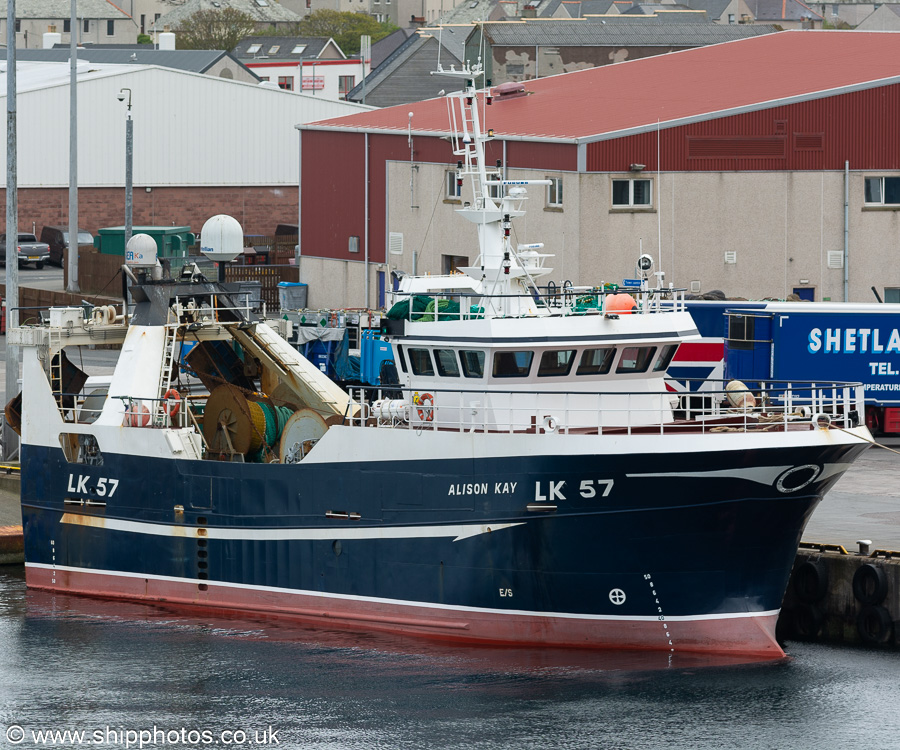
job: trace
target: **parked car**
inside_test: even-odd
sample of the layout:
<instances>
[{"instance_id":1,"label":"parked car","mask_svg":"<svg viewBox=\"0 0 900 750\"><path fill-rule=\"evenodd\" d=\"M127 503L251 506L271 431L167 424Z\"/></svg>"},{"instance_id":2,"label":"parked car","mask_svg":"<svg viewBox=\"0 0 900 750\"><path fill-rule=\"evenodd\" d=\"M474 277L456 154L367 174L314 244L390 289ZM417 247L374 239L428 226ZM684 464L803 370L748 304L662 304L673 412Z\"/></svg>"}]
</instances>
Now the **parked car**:
<instances>
[{"instance_id":1,"label":"parked car","mask_svg":"<svg viewBox=\"0 0 900 750\"><path fill-rule=\"evenodd\" d=\"M28 263L33 263L37 269L43 268L45 262L49 261L49 246L45 243L39 242L34 234L26 233L18 233L18 260L20 267ZM6 265L6 254L5 250L6 242L6 235L0 233L0 265Z\"/></svg>"},{"instance_id":2,"label":"parked car","mask_svg":"<svg viewBox=\"0 0 900 750\"><path fill-rule=\"evenodd\" d=\"M50 255L49 262L56 265L61 266L66 262L66 249L68 245L69 228L66 226L44 226L41 233L41 241L48 244ZM92 245L94 238L90 233L82 229L78 229L78 245Z\"/></svg>"}]
</instances>

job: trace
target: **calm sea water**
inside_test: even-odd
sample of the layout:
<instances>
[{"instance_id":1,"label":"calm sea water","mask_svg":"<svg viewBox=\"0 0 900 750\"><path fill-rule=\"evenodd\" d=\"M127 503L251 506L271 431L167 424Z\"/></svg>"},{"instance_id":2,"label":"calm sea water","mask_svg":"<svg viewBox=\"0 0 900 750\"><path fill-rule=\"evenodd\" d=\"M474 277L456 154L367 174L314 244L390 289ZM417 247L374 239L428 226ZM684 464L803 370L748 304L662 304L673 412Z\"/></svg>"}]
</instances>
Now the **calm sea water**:
<instances>
[{"instance_id":1,"label":"calm sea water","mask_svg":"<svg viewBox=\"0 0 900 750\"><path fill-rule=\"evenodd\" d=\"M78 744L71 736L51 742L34 734L45 730L86 732L81 743L105 747L138 747L144 730L144 747L164 747L399 748L574 748L651 750L655 748L748 749L900 748L900 654L789 643L790 658L776 663L740 665L653 654L636 655L444 646L411 639L306 629L281 622L199 617L150 606L112 603L26 591L21 568L0 568L0 748L72 747Z\"/></svg>"}]
</instances>

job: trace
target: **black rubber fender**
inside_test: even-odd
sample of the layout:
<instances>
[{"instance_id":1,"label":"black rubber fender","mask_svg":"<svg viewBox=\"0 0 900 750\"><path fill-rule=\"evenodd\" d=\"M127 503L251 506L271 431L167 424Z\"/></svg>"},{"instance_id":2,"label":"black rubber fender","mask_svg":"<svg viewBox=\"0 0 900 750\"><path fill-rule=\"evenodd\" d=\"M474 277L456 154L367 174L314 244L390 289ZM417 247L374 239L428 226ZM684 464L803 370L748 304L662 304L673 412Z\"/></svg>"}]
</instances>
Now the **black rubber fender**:
<instances>
[{"instance_id":1,"label":"black rubber fender","mask_svg":"<svg viewBox=\"0 0 900 750\"><path fill-rule=\"evenodd\" d=\"M891 638L893 630L893 622L890 614L886 608L878 605L867 605L862 608L857 617L857 630L862 641L867 644L878 645L887 643Z\"/></svg>"},{"instance_id":2,"label":"black rubber fender","mask_svg":"<svg viewBox=\"0 0 900 750\"><path fill-rule=\"evenodd\" d=\"M824 561L808 559L797 566L793 574L793 589L797 599L801 602L809 604L821 601L827 593L829 580L827 567Z\"/></svg>"},{"instance_id":3,"label":"black rubber fender","mask_svg":"<svg viewBox=\"0 0 900 750\"><path fill-rule=\"evenodd\" d=\"M877 605L884 601L888 590L887 576L882 566L870 563L865 563L858 568L854 574L852 582L852 589L855 598L864 605Z\"/></svg>"},{"instance_id":4,"label":"black rubber fender","mask_svg":"<svg viewBox=\"0 0 900 750\"><path fill-rule=\"evenodd\" d=\"M790 620L793 631L796 637L802 640L813 640L817 639L821 632L824 624L824 615L819 607L814 604L806 603L801 603L792 609Z\"/></svg>"}]
</instances>

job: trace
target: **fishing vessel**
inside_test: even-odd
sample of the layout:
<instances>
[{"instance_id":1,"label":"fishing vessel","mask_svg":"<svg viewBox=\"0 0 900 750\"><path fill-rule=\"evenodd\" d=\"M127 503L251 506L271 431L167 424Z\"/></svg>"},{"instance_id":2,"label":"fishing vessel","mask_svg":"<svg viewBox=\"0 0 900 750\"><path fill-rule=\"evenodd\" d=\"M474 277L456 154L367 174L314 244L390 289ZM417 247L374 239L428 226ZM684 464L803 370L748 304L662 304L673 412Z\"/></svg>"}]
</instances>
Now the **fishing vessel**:
<instances>
[{"instance_id":1,"label":"fishing vessel","mask_svg":"<svg viewBox=\"0 0 900 750\"><path fill-rule=\"evenodd\" d=\"M283 322L257 319L228 289L188 265L178 280L163 277L153 259L131 271L134 308L53 309L46 324L11 330L10 342L23 347L23 392L6 410L21 431L22 503L28 587L44 590L291 617L322 625L388 631L477 643L729 653L774 658L784 655L773 631L803 527L823 496L868 444L860 389L850 384L777 384L770 398L763 382L753 394L733 383L698 411L667 390L665 374L681 343L698 337L680 291L645 278L631 295L593 287L552 289L544 246L513 244L510 229L537 181L514 181L485 166L480 111L489 99L477 68L442 72L465 80L463 91L449 95L451 145L470 193L459 214L475 226L480 254L474 265L450 276L404 277L381 335L397 365L397 380L380 392L349 392L337 387L284 340ZM78 366L77 348L101 343L122 347L108 387L91 389ZM240 227L229 217L216 217L202 231L203 243L221 261L240 250Z\"/></svg>"}]
</instances>

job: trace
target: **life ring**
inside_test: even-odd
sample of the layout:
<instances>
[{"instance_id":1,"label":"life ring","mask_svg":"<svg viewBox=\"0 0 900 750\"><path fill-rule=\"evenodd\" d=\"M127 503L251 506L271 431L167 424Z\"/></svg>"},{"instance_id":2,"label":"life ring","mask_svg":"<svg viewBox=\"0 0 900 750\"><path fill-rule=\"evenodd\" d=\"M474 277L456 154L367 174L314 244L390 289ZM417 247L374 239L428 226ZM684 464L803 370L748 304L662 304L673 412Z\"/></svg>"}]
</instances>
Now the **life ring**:
<instances>
[{"instance_id":1,"label":"life ring","mask_svg":"<svg viewBox=\"0 0 900 750\"><path fill-rule=\"evenodd\" d=\"M180 407L181 399L180 393L174 388L170 388L164 395L164 409L166 413L170 418L177 415Z\"/></svg>"},{"instance_id":2,"label":"life ring","mask_svg":"<svg viewBox=\"0 0 900 750\"><path fill-rule=\"evenodd\" d=\"M423 393L417 400L418 407L417 412L419 419L426 422L432 422L434 417L433 396L429 393Z\"/></svg>"}]
</instances>

